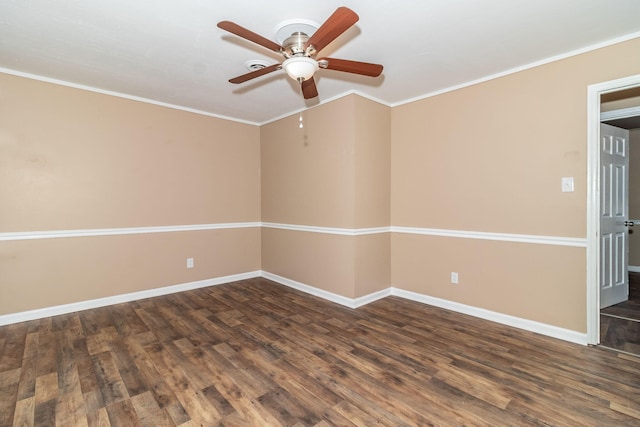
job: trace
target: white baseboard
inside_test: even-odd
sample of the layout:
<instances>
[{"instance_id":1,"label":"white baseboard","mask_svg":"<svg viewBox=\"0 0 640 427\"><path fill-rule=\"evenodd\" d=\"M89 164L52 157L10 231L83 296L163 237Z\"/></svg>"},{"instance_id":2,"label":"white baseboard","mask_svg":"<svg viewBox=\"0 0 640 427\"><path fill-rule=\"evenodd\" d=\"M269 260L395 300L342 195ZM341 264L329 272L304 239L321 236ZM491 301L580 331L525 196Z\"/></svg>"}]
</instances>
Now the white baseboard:
<instances>
[{"instance_id":1,"label":"white baseboard","mask_svg":"<svg viewBox=\"0 0 640 427\"><path fill-rule=\"evenodd\" d=\"M349 298L280 276L264 271L249 272L147 290L56 306L5 315L0 315L0 326L95 308L195 289L258 277L262 277L292 288L353 309L360 307L391 295L465 314L562 340L584 345L588 344L586 333L581 333L538 322L520 318L488 310L392 287L371 294L356 298Z\"/></svg>"},{"instance_id":2,"label":"white baseboard","mask_svg":"<svg viewBox=\"0 0 640 427\"><path fill-rule=\"evenodd\" d=\"M262 277L292 288L324 299L350 308L356 308L360 307L387 296L391 295L391 289L389 288L358 298L350 298L323 290L309 285L264 271L262 271Z\"/></svg>"},{"instance_id":3,"label":"white baseboard","mask_svg":"<svg viewBox=\"0 0 640 427\"><path fill-rule=\"evenodd\" d=\"M250 272L197 281L124 294L67 304L32 310L4 315L0 315L0 326L15 323L75 312L90 309L148 298L201 288L205 287L218 285L230 282L260 277L260 271Z\"/></svg>"},{"instance_id":4,"label":"white baseboard","mask_svg":"<svg viewBox=\"0 0 640 427\"><path fill-rule=\"evenodd\" d=\"M584 345L588 344L586 333L582 333L538 322L520 318L484 309L459 303L399 289L395 288L391 288L391 295L400 297L449 310L502 324L570 342Z\"/></svg>"},{"instance_id":5,"label":"white baseboard","mask_svg":"<svg viewBox=\"0 0 640 427\"><path fill-rule=\"evenodd\" d=\"M455 302L399 289L392 287L361 297L353 299L319 289L287 278L263 271L261 276L276 282L315 296L331 301L350 308L357 308L390 295L396 296L425 304L431 305L449 310L502 324L570 342L584 345L588 344L586 333L582 333L542 323L500 313Z\"/></svg>"}]
</instances>

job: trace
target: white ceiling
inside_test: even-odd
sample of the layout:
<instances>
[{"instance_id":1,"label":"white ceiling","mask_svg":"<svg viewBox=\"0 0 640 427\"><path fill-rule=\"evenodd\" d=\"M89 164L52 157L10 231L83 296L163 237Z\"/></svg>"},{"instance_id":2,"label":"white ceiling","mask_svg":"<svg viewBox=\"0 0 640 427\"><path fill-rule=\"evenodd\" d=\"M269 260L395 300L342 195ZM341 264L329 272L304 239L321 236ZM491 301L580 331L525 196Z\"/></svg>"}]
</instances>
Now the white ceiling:
<instances>
[{"instance_id":1,"label":"white ceiling","mask_svg":"<svg viewBox=\"0 0 640 427\"><path fill-rule=\"evenodd\" d=\"M329 0L312 2L297 0L112 0L0 0L0 71L41 78L181 107L252 123L263 123L354 91L387 104L394 105L544 61L625 39L640 37L640 0ZM244 62L256 59L277 63L283 60L279 55L217 28L216 22L229 20L275 41L275 27L283 21L298 18L323 23L338 6L347 6L360 15L360 21L323 50L321 55L384 64L382 76L374 78L320 69L315 76L320 98L304 101L298 85L281 70L240 85L228 84L228 79L248 72Z\"/></svg>"}]
</instances>

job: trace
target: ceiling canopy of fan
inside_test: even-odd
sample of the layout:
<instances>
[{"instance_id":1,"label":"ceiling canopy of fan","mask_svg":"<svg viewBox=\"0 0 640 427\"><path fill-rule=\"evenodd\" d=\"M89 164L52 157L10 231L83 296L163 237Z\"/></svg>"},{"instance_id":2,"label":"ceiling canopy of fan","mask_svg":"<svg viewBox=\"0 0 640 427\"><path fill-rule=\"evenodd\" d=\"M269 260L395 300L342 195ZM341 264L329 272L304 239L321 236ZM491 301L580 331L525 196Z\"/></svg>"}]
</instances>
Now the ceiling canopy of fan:
<instances>
[{"instance_id":1,"label":"ceiling canopy of fan","mask_svg":"<svg viewBox=\"0 0 640 427\"><path fill-rule=\"evenodd\" d=\"M309 99L319 96L313 76L319 68L373 77L378 77L382 72L383 66L378 64L326 57L316 59L317 54L330 43L356 23L359 19L358 15L347 7L340 7L310 36L301 31L295 31L280 44L266 38L230 21L221 21L216 25L220 28L275 52L279 53L285 58L282 63L262 67L229 80L229 82L236 84L245 82L281 69L284 69L289 76L301 84L302 92L305 99Z\"/></svg>"}]
</instances>

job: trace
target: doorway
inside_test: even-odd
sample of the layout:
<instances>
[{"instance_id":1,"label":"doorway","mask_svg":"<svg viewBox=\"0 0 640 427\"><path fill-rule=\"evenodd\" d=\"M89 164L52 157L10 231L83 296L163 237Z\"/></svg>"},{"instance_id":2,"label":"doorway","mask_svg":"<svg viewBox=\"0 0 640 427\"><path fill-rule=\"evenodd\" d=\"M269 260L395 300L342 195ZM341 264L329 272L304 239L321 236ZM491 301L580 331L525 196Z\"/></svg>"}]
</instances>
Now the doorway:
<instances>
[{"instance_id":1,"label":"doorway","mask_svg":"<svg viewBox=\"0 0 640 427\"><path fill-rule=\"evenodd\" d=\"M600 344L600 245L599 238L601 234L600 225L601 208L600 203L601 198L600 187L600 148L601 98L607 95L640 87L640 74L621 79L588 86L588 178L587 201L587 343L594 345Z\"/></svg>"},{"instance_id":2,"label":"doorway","mask_svg":"<svg viewBox=\"0 0 640 427\"><path fill-rule=\"evenodd\" d=\"M640 150L640 87L635 94L636 89L612 93L601 98L601 165L600 170L603 175L600 189L602 197L601 206L601 234L600 317L600 346L616 351L640 356L640 273L640 257L639 246L640 231L635 228L636 223L640 226ZM614 185L619 180L624 181L621 186ZM615 187L619 191L612 191ZM611 150L615 144L615 150Z\"/></svg>"}]
</instances>

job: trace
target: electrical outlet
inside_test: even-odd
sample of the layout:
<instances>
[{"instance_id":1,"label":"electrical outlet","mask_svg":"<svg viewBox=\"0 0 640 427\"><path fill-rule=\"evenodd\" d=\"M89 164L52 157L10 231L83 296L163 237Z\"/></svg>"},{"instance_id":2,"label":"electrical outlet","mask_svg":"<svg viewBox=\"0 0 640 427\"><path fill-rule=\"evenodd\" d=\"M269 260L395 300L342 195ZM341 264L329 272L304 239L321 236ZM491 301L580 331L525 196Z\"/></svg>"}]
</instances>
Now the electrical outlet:
<instances>
[{"instance_id":1,"label":"electrical outlet","mask_svg":"<svg viewBox=\"0 0 640 427\"><path fill-rule=\"evenodd\" d=\"M194 266L194 259L192 258L187 258L186 261L186 267L189 268L193 268Z\"/></svg>"},{"instance_id":2,"label":"electrical outlet","mask_svg":"<svg viewBox=\"0 0 640 427\"><path fill-rule=\"evenodd\" d=\"M458 273L456 272L451 272L451 283L453 284L457 284L459 283L458 279L459 281Z\"/></svg>"}]
</instances>

